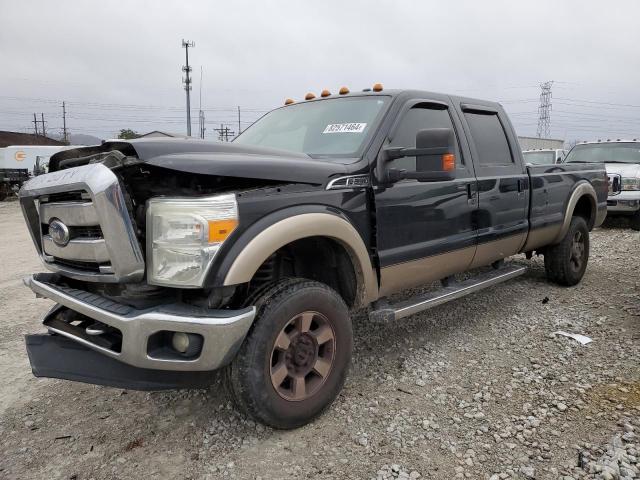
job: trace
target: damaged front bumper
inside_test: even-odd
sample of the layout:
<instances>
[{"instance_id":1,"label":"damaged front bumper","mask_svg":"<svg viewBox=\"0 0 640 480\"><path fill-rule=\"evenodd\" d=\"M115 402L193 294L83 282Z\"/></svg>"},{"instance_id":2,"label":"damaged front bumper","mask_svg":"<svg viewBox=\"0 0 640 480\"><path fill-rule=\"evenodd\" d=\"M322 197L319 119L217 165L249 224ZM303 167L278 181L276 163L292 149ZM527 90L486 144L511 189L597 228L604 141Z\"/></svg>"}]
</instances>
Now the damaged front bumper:
<instances>
[{"instance_id":1,"label":"damaged front bumper","mask_svg":"<svg viewBox=\"0 0 640 480\"><path fill-rule=\"evenodd\" d=\"M131 368L165 372L208 372L224 366L231 361L242 343L255 317L255 307L238 310L212 310L181 304L172 304L141 310L111 300L92 293L72 288L61 283L55 274L44 273L26 277L23 282L37 295L53 300L56 304L44 318L43 323L50 332L49 338L60 336L65 337L88 352L97 353L98 357L91 355L92 359L106 356ZM56 345L68 347L69 343L57 339L53 341L42 338L48 336L27 336L27 347L35 376L46 371L56 356L65 357L71 352L78 357L78 350L60 348L56 354ZM172 349L165 339L176 331L197 336L202 341L198 352L187 357ZM99 328L87 328L86 323L93 321L109 330L102 335ZM77 380L71 376L50 375L46 374L40 375ZM64 369L68 370L72 363L62 362ZM68 309L76 316L64 315ZM78 318L86 320L78 322Z\"/></svg>"}]
</instances>

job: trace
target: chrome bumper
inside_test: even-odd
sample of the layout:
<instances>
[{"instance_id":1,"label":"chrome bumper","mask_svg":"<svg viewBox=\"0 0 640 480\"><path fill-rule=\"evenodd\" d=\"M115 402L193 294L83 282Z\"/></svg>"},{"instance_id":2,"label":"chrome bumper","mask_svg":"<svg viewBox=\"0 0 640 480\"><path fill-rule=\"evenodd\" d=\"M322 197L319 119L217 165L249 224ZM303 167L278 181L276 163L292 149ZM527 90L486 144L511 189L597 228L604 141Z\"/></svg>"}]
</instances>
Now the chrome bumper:
<instances>
[{"instance_id":1,"label":"chrome bumper","mask_svg":"<svg viewBox=\"0 0 640 480\"><path fill-rule=\"evenodd\" d=\"M634 213L640 209L640 191L623 191L614 195L610 195L607 199L607 210L611 213Z\"/></svg>"},{"instance_id":2,"label":"chrome bumper","mask_svg":"<svg viewBox=\"0 0 640 480\"><path fill-rule=\"evenodd\" d=\"M150 309L138 310L89 293L57 285L52 280L52 274L40 274L26 277L24 282L36 295L50 299L58 304L45 316L44 323L51 332L64 336L100 353L135 367L150 369L180 371L204 371L213 370L223 366L231 361L245 337L255 316L255 307L232 311L228 310L209 310L177 304L165 305ZM61 328L47 324L49 319L56 315L63 306L97 321L118 329L122 335L121 347L119 352L92 342L91 338L73 332L73 328ZM201 335L204 340L201 352L195 359L187 358L152 356L148 350L150 336L161 331L193 333Z\"/></svg>"}]
</instances>

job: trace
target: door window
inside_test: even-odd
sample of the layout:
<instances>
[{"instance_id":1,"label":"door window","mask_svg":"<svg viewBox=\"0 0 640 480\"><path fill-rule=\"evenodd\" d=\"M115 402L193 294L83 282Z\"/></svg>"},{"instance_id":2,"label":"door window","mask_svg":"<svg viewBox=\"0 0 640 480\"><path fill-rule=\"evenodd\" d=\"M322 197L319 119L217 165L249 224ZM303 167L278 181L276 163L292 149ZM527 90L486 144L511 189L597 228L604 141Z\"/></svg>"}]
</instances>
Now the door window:
<instances>
[{"instance_id":1,"label":"door window","mask_svg":"<svg viewBox=\"0 0 640 480\"><path fill-rule=\"evenodd\" d=\"M388 146L394 147L415 148L416 144L416 135L419 130L431 128L447 128L454 129L448 110L444 107L438 108L431 104L420 104L413 107L404 114L397 129L394 137ZM404 169L408 171L416 171L416 157L405 157L392 161L389 168ZM457 163L461 164L457 144L455 154Z\"/></svg>"},{"instance_id":2,"label":"door window","mask_svg":"<svg viewBox=\"0 0 640 480\"><path fill-rule=\"evenodd\" d=\"M512 166L514 161L504 129L496 113L478 113L477 112L465 112L465 117L469 126L472 138L477 151L478 162L480 166L490 167L501 166Z\"/></svg>"}]
</instances>

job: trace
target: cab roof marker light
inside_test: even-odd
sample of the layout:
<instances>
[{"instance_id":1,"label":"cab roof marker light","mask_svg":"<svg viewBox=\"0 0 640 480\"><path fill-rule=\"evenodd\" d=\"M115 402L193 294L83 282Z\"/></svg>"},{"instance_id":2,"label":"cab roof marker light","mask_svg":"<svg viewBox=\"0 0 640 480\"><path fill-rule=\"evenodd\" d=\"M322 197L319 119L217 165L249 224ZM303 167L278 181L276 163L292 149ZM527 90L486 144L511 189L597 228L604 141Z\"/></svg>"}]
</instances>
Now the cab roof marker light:
<instances>
[{"instance_id":1,"label":"cab roof marker light","mask_svg":"<svg viewBox=\"0 0 640 480\"><path fill-rule=\"evenodd\" d=\"M383 85L380 83L375 83L372 88L373 91L375 92L379 92L383 91Z\"/></svg>"},{"instance_id":2,"label":"cab roof marker light","mask_svg":"<svg viewBox=\"0 0 640 480\"><path fill-rule=\"evenodd\" d=\"M331 95L331 92L327 89L323 89L321 93L321 97L323 98L327 97Z\"/></svg>"},{"instance_id":3,"label":"cab roof marker light","mask_svg":"<svg viewBox=\"0 0 640 480\"><path fill-rule=\"evenodd\" d=\"M289 105L294 103L296 102L292 99L290 98L287 98L284 103L284 105Z\"/></svg>"},{"instance_id":4,"label":"cab roof marker light","mask_svg":"<svg viewBox=\"0 0 640 480\"><path fill-rule=\"evenodd\" d=\"M314 94L310 92L305 95L305 100L312 100L316 98L315 94Z\"/></svg>"},{"instance_id":5,"label":"cab roof marker light","mask_svg":"<svg viewBox=\"0 0 640 480\"><path fill-rule=\"evenodd\" d=\"M339 91L340 96L341 95L344 95L349 93L349 88L345 86L342 86Z\"/></svg>"}]
</instances>

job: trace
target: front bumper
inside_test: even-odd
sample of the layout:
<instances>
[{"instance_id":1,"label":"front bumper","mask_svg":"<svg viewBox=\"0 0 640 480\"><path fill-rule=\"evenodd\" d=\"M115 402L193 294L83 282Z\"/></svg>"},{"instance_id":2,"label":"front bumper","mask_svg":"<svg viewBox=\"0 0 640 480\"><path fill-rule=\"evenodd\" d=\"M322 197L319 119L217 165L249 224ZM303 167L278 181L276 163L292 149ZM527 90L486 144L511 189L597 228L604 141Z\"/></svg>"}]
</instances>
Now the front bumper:
<instances>
[{"instance_id":1,"label":"front bumper","mask_svg":"<svg viewBox=\"0 0 640 480\"><path fill-rule=\"evenodd\" d=\"M147 391L186 388L205 388L212 384L215 378L210 372L187 372L146 369L134 367L103 355L63 336L52 334L25 335L26 347L34 376L39 377L54 378L127 389Z\"/></svg>"},{"instance_id":2,"label":"front bumper","mask_svg":"<svg viewBox=\"0 0 640 480\"><path fill-rule=\"evenodd\" d=\"M632 213L640 210L640 191L623 191L615 195L610 195L607 199L607 211L610 213Z\"/></svg>"},{"instance_id":3,"label":"front bumper","mask_svg":"<svg viewBox=\"0 0 640 480\"><path fill-rule=\"evenodd\" d=\"M172 304L141 310L117 303L100 296L59 284L57 275L51 274L37 274L25 278L24 282L36 295L50 299L57 303L45 317L43 322L50 332L66 337L83 346L131 366L144 369L179 371L210 371L222 367L231 361L245 337L255 316L255 307L238 310L211 310L180 304ZM201 335L203 339L201 352L194 358L184 358L174 352L150 348L150 337L162 331L191 333ZM85 330L61 320L59 315L64 307L115 329L121 333L121 342L118 349L111 348L97 336L86 334Z\"/></svg>"}]
</instances>

